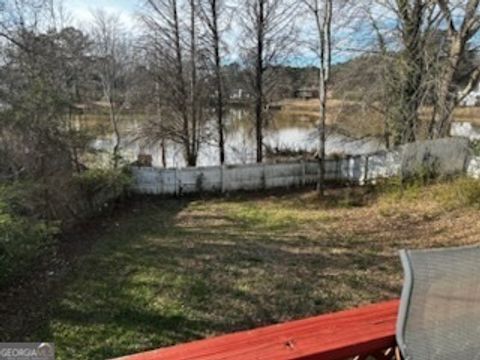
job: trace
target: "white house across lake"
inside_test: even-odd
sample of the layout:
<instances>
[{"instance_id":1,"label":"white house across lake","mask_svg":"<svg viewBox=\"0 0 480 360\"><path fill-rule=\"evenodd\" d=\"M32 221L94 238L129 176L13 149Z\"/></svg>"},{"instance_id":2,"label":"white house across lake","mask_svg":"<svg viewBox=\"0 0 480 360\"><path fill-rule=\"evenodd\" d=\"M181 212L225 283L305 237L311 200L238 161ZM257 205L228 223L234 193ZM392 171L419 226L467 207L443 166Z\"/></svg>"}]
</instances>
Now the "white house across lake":
<instances>
[{"instance_id":1,"label":"white house across lake","mask_svg":"<svg viewBox=\"0 0 480 360\"><path fill-rule=\"evenodd\" d=\"M480 82L464 99L460 102L460 106L472 107L475 106L480 105Z\"/></svg>"}]
</instances>

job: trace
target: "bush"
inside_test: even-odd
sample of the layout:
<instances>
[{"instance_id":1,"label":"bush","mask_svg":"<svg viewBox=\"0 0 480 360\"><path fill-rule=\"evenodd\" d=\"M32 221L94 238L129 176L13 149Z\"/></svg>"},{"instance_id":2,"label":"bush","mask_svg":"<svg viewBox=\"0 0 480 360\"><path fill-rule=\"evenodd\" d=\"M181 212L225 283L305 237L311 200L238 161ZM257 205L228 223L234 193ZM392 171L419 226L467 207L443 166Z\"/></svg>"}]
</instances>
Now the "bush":
<instances>
[{"instance_id":1,"label":"bush","mask_svg":"<svg viewBox=\"0 0 480 360\"><path fill-rule=\"evenodd\" d=\"M392 177L381 182L374 188L372 190L379 195L385 196L393 201L403 199L412 200L416 200L421 194L423 190L427 185L421 177L416 178L412 177L408 179L408 181L399 177Z\"/></svg>"},{"instance_id":2,"label":"bush","mask_svg":"<svg viewBox=\"0 0 480 360\"><path fill-rule=\"evenodd\" d=\"M407 174L403 174L399 176L386 179L378 184L375 190L378 193L388 194L390 196L394 199L404 198L412 200L417 199L428 185L433 185L449 179L448 177L439 175L438 168L438 163L435 159L430 161L409 171Z\"/></svg>"},{"instance_id":3,"label":"bush","mask_svg":"<svg viewBox=\"0 0 480 360\"><path fill-rule=\"evenodd\" d=\"M92 195L92 196L100 193L115 194L117 195L122 193L131 182L131 177L129 172L124 169L92 169L75 176L77 180L87 194Z\"/></svg>"},{"instance_id":4,"label":"bush","mask_svg":"<svg viewBox=\"0 0 480 360\"><path fill-rule=\"evenodd\" d=\"M35 267L36 263L46 256L54 254L54 236L58 229L57 227L44 221L36 220L17 214L13 211L11 202L13 190L10 186L1 185L0 188L0 287L8 284L16 278L20 277L25 273Z\"/></svg>"},{"instance_id":5,"label":"bush","mask_svg":"<svg viewBox=\"0 0 480 360\"><path fill-rule=\"evenodd\" d=\"M437 199L446 205L447 207L452 208L464 207L464 206L480 208L480 180L467 177L461 177L450 182L443 184L443 186L437 190L435 195Z\"/></svg>"},{"instance_id":6,"label":"bush","mask_svg":"<svg viewBox=\"0 0 480 360\"><path fill-rule=\"evenodd\" d=\"M10 284L13 280L31 272L48 257L55 255L56 235L61 230L69 227L101 212L124 193L131 182L131 178L128 172L121 170L111 170L95 169L71 176L59 176L37 181L26 180L8 183L0 183L0 287Z\"/></svg>"},{"instance_id":7,"label":"bush","mask_svg":"<svg viewBox=\"0 0 480 360\"><path fill-rule=\"evenodd\" d=\"M472 151L474 156L480 156L480 140L473 140L472 142L471 140L471 145Z\"/></svg>"},{"instance_id":8,"label":"bush","mask_svg":"<svg viewBox=\"0 0 480 360\"><path fill-rule=\"evenodd\" d=\"M88 212L92 215L102 210L119 197L123 196L130 185L132 180L130 173L124 169L91 169L75 176L75 181L80 190L82 200L86 200L88 207Z\"/></svg>"}]
</instances>

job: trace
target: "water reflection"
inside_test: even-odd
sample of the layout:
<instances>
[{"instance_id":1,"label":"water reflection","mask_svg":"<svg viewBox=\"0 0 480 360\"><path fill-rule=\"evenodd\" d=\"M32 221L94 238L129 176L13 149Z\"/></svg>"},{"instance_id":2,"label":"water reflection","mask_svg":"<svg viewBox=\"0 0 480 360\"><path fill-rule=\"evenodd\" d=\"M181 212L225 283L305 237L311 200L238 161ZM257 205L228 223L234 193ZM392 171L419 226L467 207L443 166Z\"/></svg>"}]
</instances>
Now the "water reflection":
<instances>
[{"instance_id":1,"label":"water reflection","mask_svg":"<svg viewBox=\"0 0 480 360\"><path fill-rule=\"evenodd\" d=\"M264 133L264 145L271 149L315 152L318 142L317 133L314 122L307 119L286 118L273 116L269 120ZM237 109L231 111L227 117L225 135L225 151L227 164L241 164L255 162L256 146L253 122L246 111ZM121 148L121 154L124 160L131 162L135 161L140 153L152 155L154 166L162 166L162 147L158 144L147 144L143 141L135 139L144 120L143 116L130 116L120 120L120 131L122 135ZM114 135L110 128L107 116L81 116L75 119L75 126L79 129L89 129L95 136L89 145L96 151L95 162L104 164L108 162L114 145ZM327 154L361 154L384 149L382 141L376 138L367 138L359 140L337 133L330 132L327 137L326 150ZM202 144L199 151L197 166L217 165L219 161L218 149L214 138L211 142ZM166 140L165 149L165 156L167 167L182 167L186 165L181 145ZM215 129L213 120L206 128Z\"/></svg>"}]
</instances>

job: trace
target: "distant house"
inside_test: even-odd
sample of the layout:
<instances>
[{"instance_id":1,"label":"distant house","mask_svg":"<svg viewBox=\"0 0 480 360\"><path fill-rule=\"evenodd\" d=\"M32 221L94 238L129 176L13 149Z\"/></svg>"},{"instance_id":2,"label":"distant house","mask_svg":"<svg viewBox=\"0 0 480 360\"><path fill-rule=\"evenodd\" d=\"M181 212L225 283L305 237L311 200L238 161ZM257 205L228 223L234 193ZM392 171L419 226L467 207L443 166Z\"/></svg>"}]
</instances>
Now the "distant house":
<instances>
[{"instance_id":1,"label":"distant house","mask_svg":"<svg viewBox=\"0 0 480 360\"><path fill-rule=\"evenodd\" d=\"M230 97L233 101L234 98L236 100L243 99L245 93L243 89L234 89L230 95Z\"/></svg>"},{"instance_id":2,"label":"distant house","mask_svg":"<svg viewBox=\"0 0 480 360\"><path fill-rule=\"evenodd\" d=\"M475 106L480 105L480 82L461 102L460 100L460 106L471 107Z\"/></svg>"},{"instance_id":3,"label":"distant house","mask_svg":"<svg viewBox=\"0 0 480 360\"><path fill-rule=\"evenodd\" d=\"M295 91L295 98L304 99L306 100L311 99L318 98L319 96L319 92L318 88L312 87L306 87L304 88L300 88Z\"/></svg>"},{"instance_id":4,"label":"distant house","mask_svg":"<svg viewBox=\"0 0 480 360\"><path fill-rule=\"evenodd\" d=\"M229 96L230 101L235 102L240 102L249 100L251 96L250 95L246 90L239 88L232 90Z\"/></svg>"}]
</instances>

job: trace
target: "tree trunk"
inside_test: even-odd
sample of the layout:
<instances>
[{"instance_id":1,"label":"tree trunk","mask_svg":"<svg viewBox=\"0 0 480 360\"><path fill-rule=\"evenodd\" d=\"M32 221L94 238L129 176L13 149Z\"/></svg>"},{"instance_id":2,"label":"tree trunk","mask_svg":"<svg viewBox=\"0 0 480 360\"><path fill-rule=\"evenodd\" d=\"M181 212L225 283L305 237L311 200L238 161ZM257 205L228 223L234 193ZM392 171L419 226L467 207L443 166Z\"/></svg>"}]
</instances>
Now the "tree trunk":
<instances>
[{"instance_id":1,"label":"tree trunk","mask_svg":"<svg viewBox=\"0 0 480 360\"><path fill-rule=\"evenodd\" d=\"M462 39L457 36L452 36L448 60L440 76L439 82L430 129L431 131L430 136L432 139L445 137L449 135L453 112L454 109L457 104L457 96L455 87L453 85L454 77L464 51L464 44Z\"/></svg>"},{"instance_id":2,"label":"tree trunk","mask_svg":"<svg viewBox=\"0 0 480 360\"><path fill-rule=\"evenodd\" d=\"M191 77L190 94L191 118L192 132L190 153L187 160L189 166L196 166L196 161L198 148L197 139L197 85L196 62L196 42L195 19L195 0L190 0L190 37Z\"/></svg>"},{"instance_id":3,"label":"tree trunk","mask_svg":"<svg viewBox=\"0 0 480 360\"><path fill-rule=\"evenodd\" d=\"M165 138L162 138L161 141L161 148L162 156L161 154L162 166L165 168L167 168L166 151L166 149Z\"/></svg>"},{"instance_id":4,"label":"tree trunk","mask_svg":"<svg viewBox=\"0 0 480 360\"><path fill-rule=\"evenodd\" d=\"M396 4L400 20L402 35L402 40L405 47L404 54L404 61L406 68L401 80L399 98L400 102L399 107L401 112L396 117L394 125L394 134L393 141L395 145L412 142L416 140L418 121L418 110L420 106L422 96L424 68L423 53L424 47L422 25L424 21L426 6L425 0L416 0L412 2L405 0L396 0Z\"/></svg>"},{"instance_id":5,"label":"tree trunk","mask_svg":"<svg viewBox=\"0 0 480 360\"><path fill-rule=\"evenodd\" d=\"M212 24L213 28L212 29L214 46L215 66L216 79L217 91L217 118L219 149L219 156L220 164L223 165L225 161L224 136L224 126L223 121L224 107L223 88L223 84L221 70L220 45L220 38L219 34L218 23L217 0L212 0L211 2Z\"/></svg>"},{"instance_id":6,"label":"tree trunk","mask_svg":"<svg viewBox=\"0 0 480 360\"><path fill-rule=\"evenodd\" d=\"M321 69L319 79L319 92L320 110L318 130L319 132L318 157L319 155L319 176L317 184L317 190L323 197L325 189L325 152L326 130L326 105L327 85L325 81L325 74L324 69Z\"/></svg>"},{"instance_id":7,"label":"tree trunk","mask_svg":"<svg viewBox=\"0 0 480 360\"><path fill-rule=\"evenodd\" d=\"M317 184L317 190L320 195L324 197L326 171L325 167L326 153L326 128L327 106L327 99L328 87L330 76L331 54L331 32L332 10L332 0L324 0L323 20L320 19L320 14L318 0L315 3L314 11L319 39L319 55L320 59L319 82L319 97L320 109L318 129L319 133L318 155L319 157L319 172Z\"/></svg>"},{"instance_id":8,"label":"tree trunk","mask_svg":"<svg viewBox=\"0 0 480 360\"><path fill-rule=\"evenodd\" d=\"M423 66L416 49L413 49L418 45L411 45L412 48L406 50L407 54L407 71L405 75L405 82L401 96L404 100L401 112L400 121L396 135L395 144L398 145L416 141L418 118L418 110L420 105L421 95L420 90L422 86L422 70Z\"/></svg>"},{"instance_id":9,"label":"tree trunk","mask_svg":"<svg viewBox=\"0 0 480 360\"><path fill-rule=\"evenodd\" d=\"M451 87L442 84L441 88L437 96L437 100L434 106L435 108L432 122L434 124L431 131L430 136L433 139L441 138L449 136L451 123L453 118L453 112L456 106L455 90L450 88Z\"/></svg>"},{"instance_id":10,"label":"tree trunk","mask_svg":"<svg viewBox=\"0 0 480 360\"><path fill-rule=\"evenodd\" d=\"M264 69L263 64L264 42L264 25L265 21L264 16L264 0L258 0L258 5L257 34L256 65L255 92L255 111L256 133L256 159L259 164L263 161L263 84L263 75Z\"/></svg>"},{"instance_id":11,"label":"tree trunk","mask_svg":"<svg viewBox=\"0 0 480 360\"><path fill-rule=\"evenodd\" d=\"M160 125L160 126L164 125L162 123L163 121L161 111L160 85L156 82L155 87L157 94L157 114ZM167 167L166 158L166 153L165 138L162 133L162 135L160 140L161 154L162 165L165 169Z\"/></svg>"},{"instance_id":12,"label":"tree trunk","mask_svg":"<svg viewBox=\"0 0 480 360\"><path fill-rule=\"evenodd\" d=\"M177 4L177 0L172 0L173 21L175 50L176 54L176 69L180 87L179 91L181 95L180 100L181 113L183 120L183 144L186 161L190 166L191 158L190 129L189 128L189 118L187 108L187 91L185 83L183 67L183 61L180 34L179 22Z\"/></svg>"},{"instance_id":13,"label":"tree trunk","mask_svg":"<svg viewBox=\"0 0 480 360\"><path fill-rule=\"evenodd\" d=\"M114 144L112 156L113 156L113 166L115 170L118 166L119 156L119 151L120 143L121 139L116 117L115 106L115 105L111 97L109 95L109 107L110 119L111 123L114 133Z\"/></svg>"}]
</instances>

